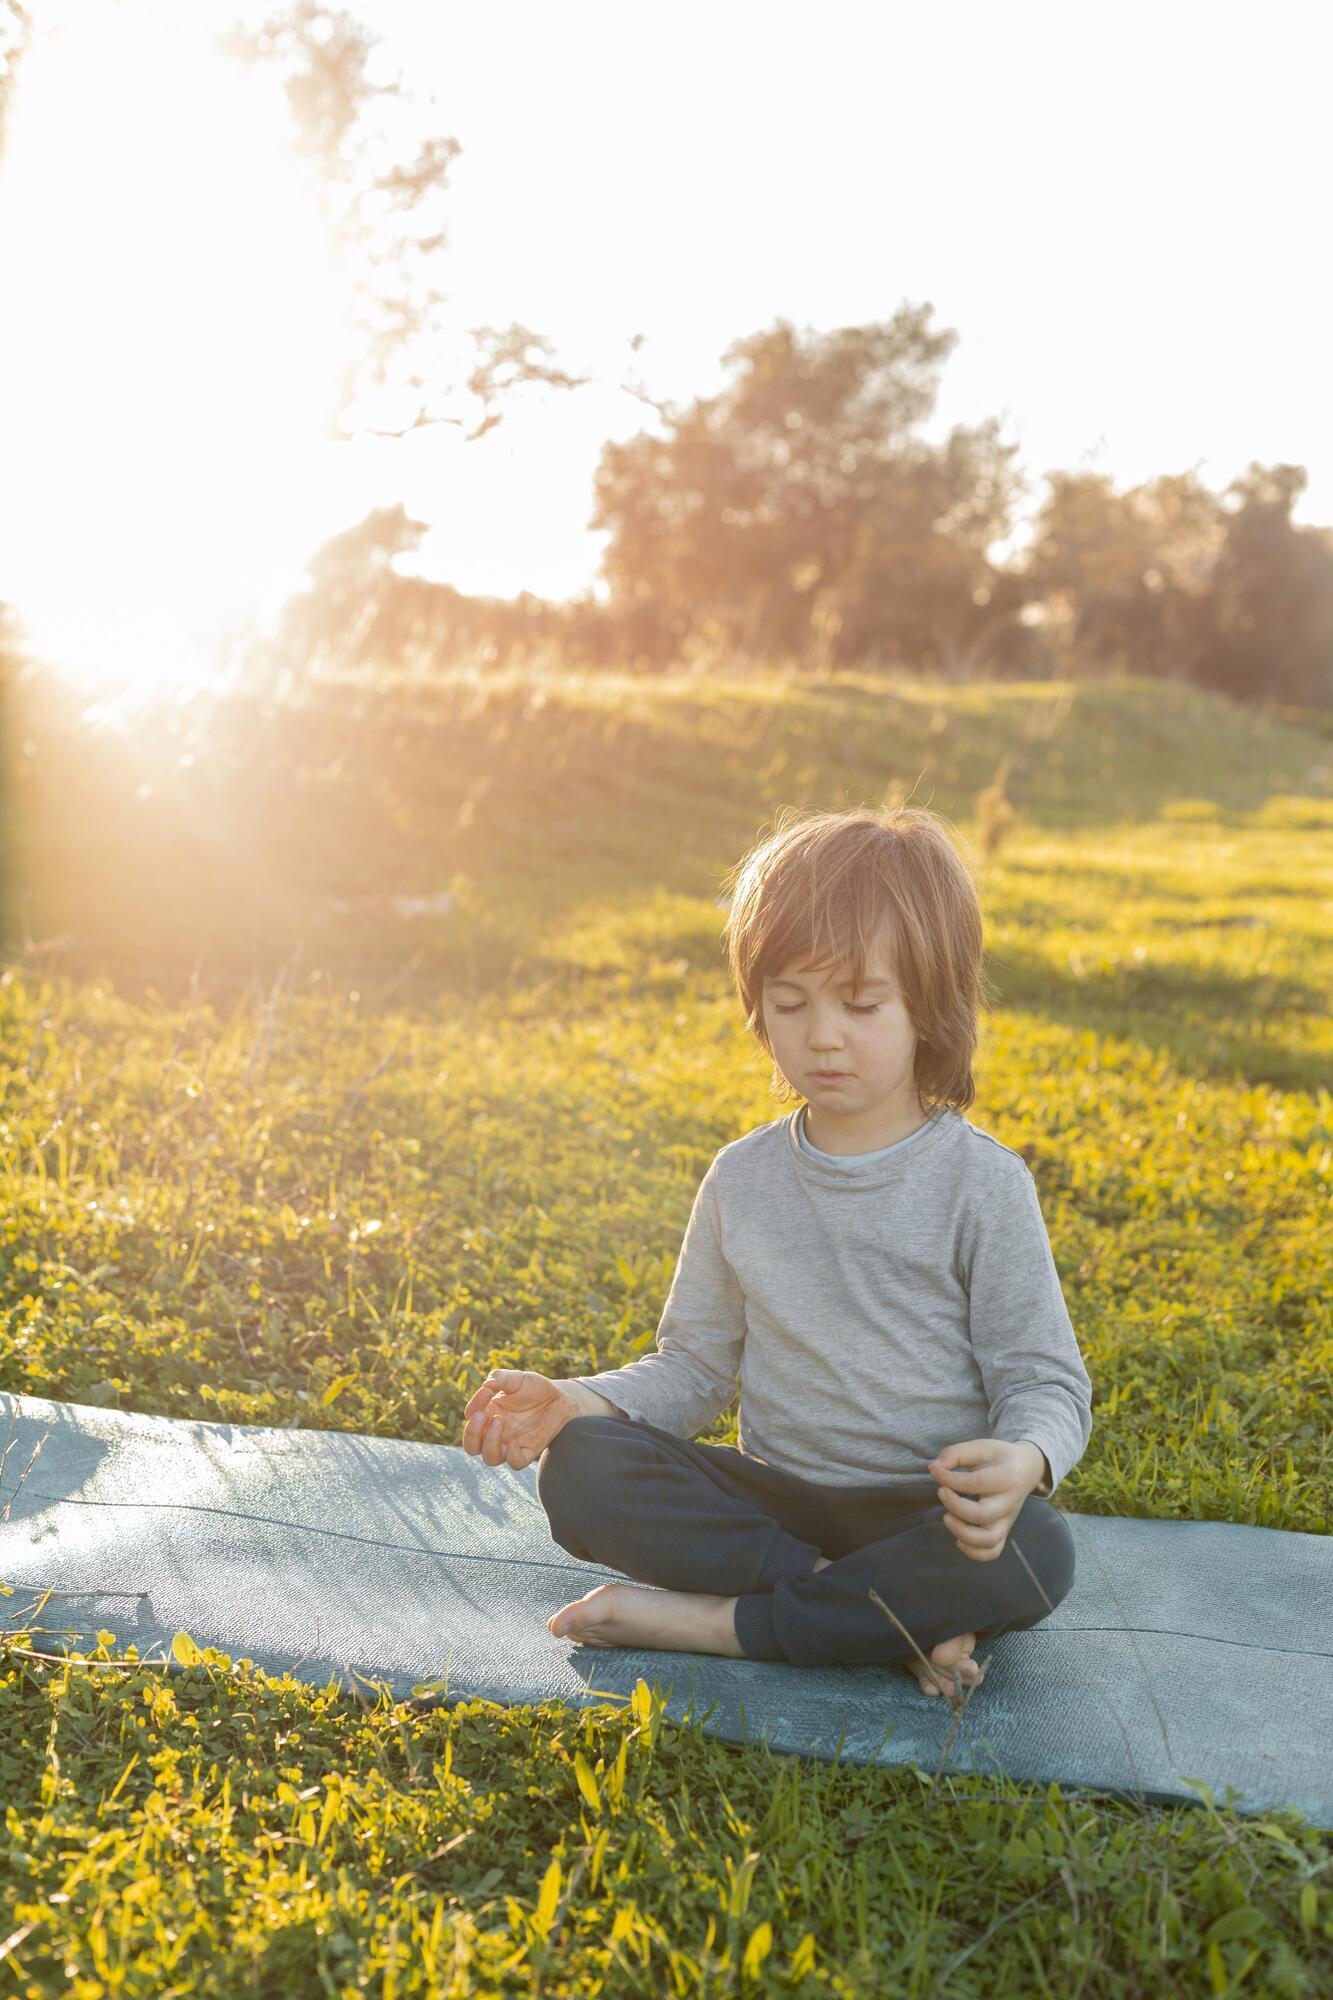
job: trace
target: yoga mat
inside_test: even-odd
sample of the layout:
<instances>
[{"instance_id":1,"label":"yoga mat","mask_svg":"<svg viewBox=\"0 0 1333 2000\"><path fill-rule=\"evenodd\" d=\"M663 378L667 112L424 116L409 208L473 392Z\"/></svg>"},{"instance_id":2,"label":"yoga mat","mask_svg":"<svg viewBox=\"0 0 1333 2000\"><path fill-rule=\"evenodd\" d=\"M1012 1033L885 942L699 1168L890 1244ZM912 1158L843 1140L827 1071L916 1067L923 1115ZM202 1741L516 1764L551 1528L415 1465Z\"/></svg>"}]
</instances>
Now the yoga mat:
<instances>
[{"instance_id":1,"label":"yoga mat","mask_svg":"<svg viewBox=\"0 0 1333 2000\"><path fill-rule=\"evenodd\" d=\"M954 1717L946 1697L926 1697L903 1667L809 1667L664 1651L582 1647L545 1629L551 1611L619 1572L576 1560L552 1540L536 1491L536 1471L490 1467L461 1448L366 1436L168 1419L0 1394L0 1515L0 1577L16 1594L0 1598L0 1629L24 1629L39 1591L59 1591L39 1616L38 1650L90 1649L100 1628L169 1666L173 1634L317 1685L381 1682L398 1698L432 1682L438 1698L583 1706L657 1682L676 1721L692 1711L708 1735L823 1760L936 1768ZM1333 1830L1333 1537L1231 1524L1107 1518L1069 1512L1078 1557L1072 1591L1042 1624L989 1641L991 1664L962 1719L944 1771L988 1774L1160 1803L1206 1801L1247 1814L1292 1807L1309 1825Z\"/></svg>"}]
</instances>

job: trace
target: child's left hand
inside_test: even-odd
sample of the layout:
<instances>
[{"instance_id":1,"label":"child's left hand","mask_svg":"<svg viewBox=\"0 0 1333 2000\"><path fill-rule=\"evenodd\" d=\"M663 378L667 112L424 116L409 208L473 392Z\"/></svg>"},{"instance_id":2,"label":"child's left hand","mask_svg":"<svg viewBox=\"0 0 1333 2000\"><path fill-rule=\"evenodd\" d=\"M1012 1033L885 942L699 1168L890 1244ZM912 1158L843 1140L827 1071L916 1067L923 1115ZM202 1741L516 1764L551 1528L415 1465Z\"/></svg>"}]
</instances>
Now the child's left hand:
<instances>
[{"instance_id":1,"label":"child's left hand","mask_svg":"<svg viewBox=\"0 0 1333 2000\"><path fill-rule=\"evenodd\" d=\"M937 1484L949 1528L963 1553L973 1560L987 1562L997 1560L1025 1500L1044 1475L1044 1459L1038 1447L1026 1441L1012 1442L986 1437L948 1445L928 1467Z\"/></svg>"}]
</instances>

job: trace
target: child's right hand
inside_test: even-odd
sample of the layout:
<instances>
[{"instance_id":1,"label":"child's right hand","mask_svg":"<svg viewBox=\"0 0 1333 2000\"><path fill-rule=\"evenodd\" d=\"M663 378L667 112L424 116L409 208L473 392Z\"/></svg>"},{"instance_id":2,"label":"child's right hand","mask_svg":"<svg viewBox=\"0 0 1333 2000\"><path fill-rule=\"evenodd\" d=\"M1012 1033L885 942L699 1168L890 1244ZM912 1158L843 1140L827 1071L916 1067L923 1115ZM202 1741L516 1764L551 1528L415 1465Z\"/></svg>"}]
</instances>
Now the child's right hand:
<instances>
[{"instance_id":1,"label":"child's right hand","mask_svg":"<svg viewBox=\"0 0 1333 2000\"><path fill-rule=\"evenodd\" d=\"M578 1403L556 1382L533 1371L493 1369L466 1404L462 1444L469 1455L480 1455L487 1465L507 1464L514 1470L524 1469L537 1458L570 1418L580 1414Z\"/></svg>"}]
</instances>

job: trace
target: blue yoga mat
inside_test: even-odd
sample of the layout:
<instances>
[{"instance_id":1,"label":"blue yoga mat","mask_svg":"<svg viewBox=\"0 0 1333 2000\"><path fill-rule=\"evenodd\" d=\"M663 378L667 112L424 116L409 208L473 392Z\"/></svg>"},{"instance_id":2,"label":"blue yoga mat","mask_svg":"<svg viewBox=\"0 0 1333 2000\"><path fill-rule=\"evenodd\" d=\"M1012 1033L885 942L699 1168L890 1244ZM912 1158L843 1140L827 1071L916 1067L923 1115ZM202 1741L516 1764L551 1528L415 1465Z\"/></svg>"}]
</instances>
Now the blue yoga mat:
<instances>
[{"instance_id":1,"label":"blue yoga mat","mask_svg":"<svg viewBox=\"0 0 1333 2000\"><path fill-rule=\"evenodd\" d=\"M660 1685L675 1720L692 1713L709 1735L821 1759L936 1769L954 1718L948 1701L926 1696L902 1667L807 1667L665 1651L581 1647L546 1630L550 1612L619 1572L576 1560L552 1540L536 1491L536 1469L491 1468L461 1448L355 1435L173 1420L0 1394L0 1577L16 1594L0 1598L0 1626L45 1628L38 1649L88 1648L101 1628L169 1666L174 1634L317 1685L380 1682L399 1698L430 1684L437 1698L579 1705L629 1697L640 1678ZM1072 1592L1042 1624L989 1641L990 1668L963 1715L944 1769L1094 1790L1153 1803L1205 1801L1246 1813L1292 1808L1312 1826L1333 1830L1333 1537L1224 1523L1162 1522L1067 1513L1078 1551ZM31 1607L43 1590L58 1592L35 1620Z\"/></svg>"}]
</instances>

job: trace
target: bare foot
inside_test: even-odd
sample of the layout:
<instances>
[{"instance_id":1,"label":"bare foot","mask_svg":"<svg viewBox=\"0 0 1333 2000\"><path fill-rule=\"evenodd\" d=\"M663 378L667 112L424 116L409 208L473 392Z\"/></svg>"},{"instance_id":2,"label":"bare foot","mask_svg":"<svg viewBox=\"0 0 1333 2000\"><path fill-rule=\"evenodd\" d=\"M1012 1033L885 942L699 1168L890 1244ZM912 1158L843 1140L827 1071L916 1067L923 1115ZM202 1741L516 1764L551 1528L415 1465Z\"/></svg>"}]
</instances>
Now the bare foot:
<instances>
[{"instance_id":1,"label":"bare foot","mask_svg":"<svg viewBox=\"0 0 1333 2000\"><path fill-rule=\"evenodd\" d=\"M734 1630L735 1597L645 1589L626 1583L604 1583L551 1615L547 1627L555 1636L571 1638L575 1643L598 1646L697 1652L744 1658Z\"/></svg>"},{"instance_id":2,"label":"bare foot","mask_svg":"<svg viewBox=\"0 0 1333 2000\"><path fill-rule=\"evenodd\" d=\"M939 1670L938 1674L933 1673L918 1658L906 1663L906 1669L918 1682L925 1694L933 1696L942 1692L951 1695L954 1691L954 1667L958 1669L964 1687L978 1685L982 1677L981 1666L970 1656L976 1641L976 1633L966 1633L940 1642L931 1649L928 1656L933 1667Z\"/></svg>"}]
</instances>

